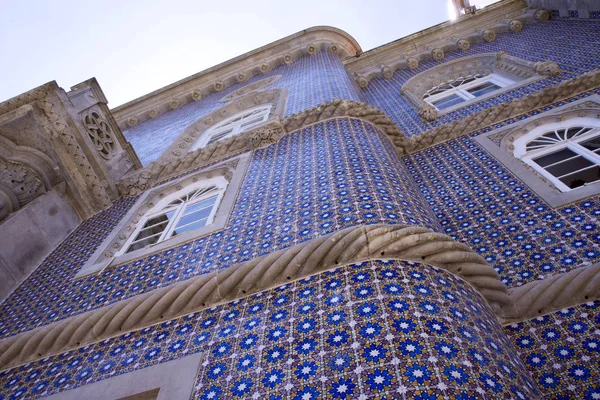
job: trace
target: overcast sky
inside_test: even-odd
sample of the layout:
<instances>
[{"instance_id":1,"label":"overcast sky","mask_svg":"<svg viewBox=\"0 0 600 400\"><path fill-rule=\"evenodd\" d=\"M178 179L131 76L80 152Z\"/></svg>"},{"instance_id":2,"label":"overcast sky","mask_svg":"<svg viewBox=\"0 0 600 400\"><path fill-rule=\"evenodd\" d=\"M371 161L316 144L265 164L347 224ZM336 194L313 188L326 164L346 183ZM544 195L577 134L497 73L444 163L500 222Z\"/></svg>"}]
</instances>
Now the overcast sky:
<instances>
[{"instance_id":1,"label":"overcast sky","mask_svg":"<svg viewBox=\"0 0 600 400\"><path fill-rule=\"evenodd\" d=\"M64 0L0 0L0 47L3 51L0 66L0 102L54 79L65 89L92 77L97 78L107 97L111 108L243 53L309 27L317 25L330 25L346 31L356 39L365 51L449 19L445 0L346 0L254 1L196 0L119 0L86 1Z\"/></svg>"}]
</instances>

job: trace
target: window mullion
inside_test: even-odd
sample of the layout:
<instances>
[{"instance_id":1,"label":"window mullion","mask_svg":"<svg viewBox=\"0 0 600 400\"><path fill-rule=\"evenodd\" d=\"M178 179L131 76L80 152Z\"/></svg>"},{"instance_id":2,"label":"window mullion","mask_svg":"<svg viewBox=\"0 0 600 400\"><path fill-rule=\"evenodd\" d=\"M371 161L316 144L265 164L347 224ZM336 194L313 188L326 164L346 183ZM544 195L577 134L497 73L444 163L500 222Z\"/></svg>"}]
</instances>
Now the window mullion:
<instances>
[{"instance_id":1,"label":"window mullion","mask_svg":"<svg viewBox=\"0 0 600 400\"><path fill-rule=\"evenodd\" d=\"M175 213L172 220L169 223L163 232L158 242L161 242L169 238L186 206L187 202L183 202L183 203Z\"/></svg>"},{"instance_id":2,"label":"window mullion","mask_svg":"<svg viewBox=\"0 0 600 400\"><path fill-rule=\"evenodd\" d=\"M600 155L582 146L578 143L570 143L569 149L570 148L572 147L572 150L578 153L590 161L598 165L600 165Z\"/></svg>"}]
</instances>

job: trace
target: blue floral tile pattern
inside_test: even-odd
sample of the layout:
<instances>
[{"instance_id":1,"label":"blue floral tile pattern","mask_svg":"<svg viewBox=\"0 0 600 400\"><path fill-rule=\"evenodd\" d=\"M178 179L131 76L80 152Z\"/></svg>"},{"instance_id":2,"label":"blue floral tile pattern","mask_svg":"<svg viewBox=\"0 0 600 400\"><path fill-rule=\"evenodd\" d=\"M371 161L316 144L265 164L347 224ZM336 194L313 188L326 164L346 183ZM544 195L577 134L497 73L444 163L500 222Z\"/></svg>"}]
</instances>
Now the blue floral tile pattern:
<instances>
[{"instance_id":1,"label":"blue floral tile pattern","mask_svg":"<svg viewBox=\"0 0 600 400\"><path fill-rule=\"evenodd\" d=\"M506 331L511 338L520 356L545 398L556 399L600 399L600 301L593 301L579 306L568 308L524 322L507 326Z\"/></svg>"},{"instance_id":2,"label":"blue floral tile pattern","mask_svg":"<svg viewBox=\"0 0 600 400\"><path fill-rule=\"evenodd\" d=\"M411 178L386 137L371 125L355 119L339 119L317 124L285 137L277 144L254 152L227 227L224 231L106 270L99 275L73 280L74 276L126 210L119 205L86 222L63 243L44 264L0 306L0 334L6 336L143 293L148 291L215 270L224 268L346 228L360 224L388 223L426 226L439 231L439 225L410 182ZM125 201L129 206L134 198Z\"/></svg>"},{"instance_id":3,"label":"blue floral tile pattern","mask_svg":"<svg viewBox=\"0 0 600 400\"><path fill-rule=\"evenodd\" d=\"M443 232L468 245L484 257L499 273L507 286L515 286L598 262L600 255L600 239L598 220L600 213L600 197L596 196L559 209L553 209L535 195L529 188L484 150L471 137L461 137L410 155L403 158L424 198L439 219Z\"/></svg>"},{"instance_id":4,"label":"blue floral tile pattern","mask_svg":"<svg viewBox=\"0 0 600 400\"><path fill-rule=\"evenodd\" d=\"M450 273L422 264L396 260L376 260L343 267L249 297L183 317L0 373L0 399L41 397L202 351L206 353L195 386L194 397L200 399L257 398L264 399L289 398L293 399L328 398L336 399L369 398L428 399L444 397L465 399L496 398L530 399L538 395L536 384L531 380L510 339L496 321L493 313L482 298L472 287Z\"/></svg>"}]
</instances>

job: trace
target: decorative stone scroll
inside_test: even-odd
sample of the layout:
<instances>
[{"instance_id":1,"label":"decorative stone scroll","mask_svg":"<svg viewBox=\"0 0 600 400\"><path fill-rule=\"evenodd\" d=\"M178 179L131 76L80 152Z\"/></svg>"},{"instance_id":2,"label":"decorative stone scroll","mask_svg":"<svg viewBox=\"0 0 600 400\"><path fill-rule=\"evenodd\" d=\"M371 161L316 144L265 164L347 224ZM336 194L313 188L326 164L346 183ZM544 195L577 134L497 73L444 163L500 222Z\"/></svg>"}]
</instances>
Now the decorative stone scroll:
<instances>
[{"instance_id":1,"label":"decorative stone scroll","mask_svg":"<svg viewBox=\"0 0 600 400\"><path fill-rule=\"evenodd\" d=\"M457 275L472 285L485 299L499 317L512 308L511 300L496 271L481 257L464 244L457 242L445 235L417 226L387 225L361 225L348 228L223 270L219 270L143 294L4 339L0 343L0 368L11 368L55 353L62 352L163 321L246 296L347 264L376 258L405 259L429 264Z\"/></svg>"},{"instance_id":2,"label":"decorative stone scroll","mask_svg":"<svg viewBox=\"0 0 600 400\"><path fill-rule=\"evenodd\" d=\"M92 109L85 112L82 116L82 122L95 148L102 157L108 160L114 156L115 146L115 142L113 138L113 134L109 124L101 114L99 110Z\"/></svg>"}]
</instances>

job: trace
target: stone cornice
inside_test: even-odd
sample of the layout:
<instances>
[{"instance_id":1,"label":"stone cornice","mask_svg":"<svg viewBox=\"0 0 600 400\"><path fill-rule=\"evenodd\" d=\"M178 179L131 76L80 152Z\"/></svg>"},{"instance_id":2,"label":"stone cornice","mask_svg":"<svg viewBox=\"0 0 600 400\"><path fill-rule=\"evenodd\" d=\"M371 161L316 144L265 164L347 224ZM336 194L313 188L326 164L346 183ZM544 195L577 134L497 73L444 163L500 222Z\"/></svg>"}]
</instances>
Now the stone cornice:
<instances>
[{"instance_id":1,"label":"stone cornice","mask_svg":"<svg viewBox=\"0 0 600 400\"><path fill-rule=\"evenodd\" d=\"M316 26L281 39L181 80L117 107L111 110L120 127L124 128L157 116L167 111L178 108L191 101L199 101L211 92L220 91L233 84L243 82L253 76L267 72L280 65L293 63L296 59L304 55L311 55L321 51L328 51L338 55L342 60L360 54L362 50L354 38L340 29L324 26Z\"/></svg>"},{"instance_id":2,"label":"stone cornice","mask_svg":"<svg viewBox=\"0 0 600 400\"><path fill-rule=\"evenodd\" d=\"M279 286L283 284L352 263L376 258L403 259L421 262L441 268L459 276L478 290L499 317L513 308L505 286L494 269L481 257L464 244L455 241L448 236L417 226L387 225L358 225L225 269L216 271L146 293L88 312L4 339L0 343L0 369L9 368L135 330Z\"/></svg>"},{"instance_id":3,"label":"stone cornice","mask_svg":"<svg viewBox=\"0 0 600 400\"><path fill-rule=\"evenodd\" d=\"M464 15L455 21L449 21L424 30L363 53L357 57L345 60L344 63L348 71L356 80L361 87L367 87L371 79L378 77L391 78L396 69L416 69L420 61L429 59L442 60L448 52L469 50L471 43L484 41L488 42L495 41L497 33L521 31L524 23L548 20L550 16L549 12L545 10L529 10L521 0L506 0L490 6L471 15Z\"/></svg>"}]
</instances>

